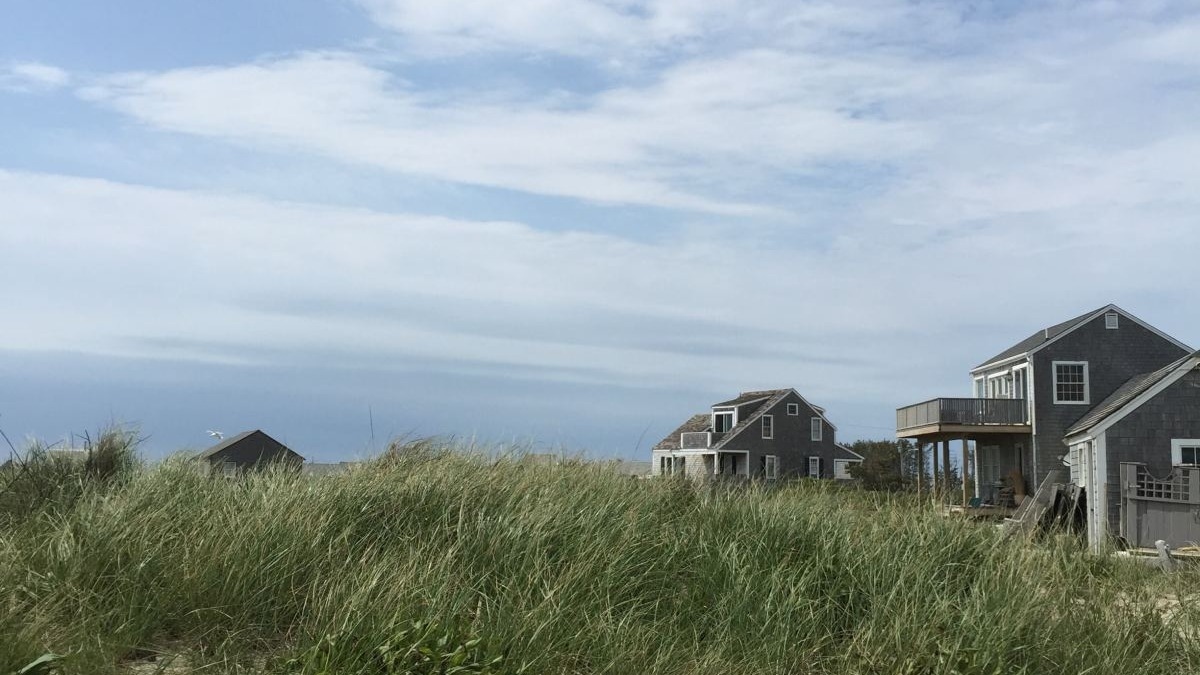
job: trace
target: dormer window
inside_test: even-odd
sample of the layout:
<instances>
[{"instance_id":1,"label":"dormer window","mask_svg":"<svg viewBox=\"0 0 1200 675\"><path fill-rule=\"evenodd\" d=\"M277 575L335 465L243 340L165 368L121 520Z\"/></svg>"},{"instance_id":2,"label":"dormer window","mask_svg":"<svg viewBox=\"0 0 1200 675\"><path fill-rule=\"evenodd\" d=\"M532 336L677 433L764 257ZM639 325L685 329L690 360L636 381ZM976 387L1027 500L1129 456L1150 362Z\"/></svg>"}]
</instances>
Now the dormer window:
<instances>
[{"instance_id":1,"label":"dormer window","mask_svg":"<svg viewBox=\"0 0 1200 675\"><path fill-rule=\"evenodd\" d=\"M713 431L717 433L722 433L730 431L734 425L734 411L723 411L721 412L714 412L713 417Z\"/></svg>"},{"instance_id":2,"label":"dormer window","mask_svg":"<svg viewBox=\"0 0 1200 675\"><path fill-rule=\"evenodd\" d=\"M1109 312L1105 314L1105 325L1106 329L1115 330L1119 328L1119 315L1115 312Z\"/></svg>"}]
</instances>

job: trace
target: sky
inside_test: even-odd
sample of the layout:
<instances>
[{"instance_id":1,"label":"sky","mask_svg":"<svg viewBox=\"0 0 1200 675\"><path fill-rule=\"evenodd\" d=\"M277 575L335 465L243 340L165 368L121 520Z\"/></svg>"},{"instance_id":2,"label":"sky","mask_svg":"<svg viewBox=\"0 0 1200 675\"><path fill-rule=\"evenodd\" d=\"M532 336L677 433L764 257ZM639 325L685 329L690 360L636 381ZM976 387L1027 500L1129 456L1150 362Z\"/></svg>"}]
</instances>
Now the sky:
<instances>
[{"instance_id":1,"label":"sky","mask_svg":"<svg viewBox=\"0 0 1200 675\"><path fill-rule=\"evenodd\" d=\"M209 445L207 430L263 429L312 460L337 461L376 452L391 438L436 435L636 459L688 416L740 391L791 387L827 410L841 441L892 437L896 407L939 396L969 396L969 368L1041 328L1112 302L1190 345L1200 345L1200 264L1200 10L1193 2L954 2L758 0L119 0L9 0L0 8L0 428L19 445L35 437L54 442L113 423L138 426L150 457Z\"/></svg>"}]
</instances>

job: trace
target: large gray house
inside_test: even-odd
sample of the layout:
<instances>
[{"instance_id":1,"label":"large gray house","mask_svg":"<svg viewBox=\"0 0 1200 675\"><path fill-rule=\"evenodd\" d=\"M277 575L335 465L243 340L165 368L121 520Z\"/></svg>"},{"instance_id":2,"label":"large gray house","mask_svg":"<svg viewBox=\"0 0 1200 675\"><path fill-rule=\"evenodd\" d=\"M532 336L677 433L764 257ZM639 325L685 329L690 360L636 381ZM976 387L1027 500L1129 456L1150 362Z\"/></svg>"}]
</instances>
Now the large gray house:
<instances>
[{"instance_id":1,"label":"large gray house","mask_svg":"<svg viewBox=\"0 0 1200 675\"><path fill-rule=\"evenodd\" d=\"M1098 549L1110 534L1116 534L1119 518L1117 470L1121 462L1151 462L1159 471L1180 463L1171 458L1174 436L1185 432L1200 439L1200 412L1186 384L1194 361L1190 347L1116 306L1112 304L1039 331L971 369L972 398L938 398L897 409L897 437L914 439L921 447L941 445L945 462L951 441L961 442L965 458L969 442L975 445L976 468L973 491L985 503L1003 503L1015 495L1032 494L1052 471L1058 482L1079 486L1085 504L1090 542ZM1151 391L1170 398L1156 415L1131 415L1129 406L1143 404ZM1118 413L1126 420L1120 444L1105 444L1098 431L1111 430Z\"/></svg>"},{"instance_id":2,"label":"large gray house","mask_svg":"<svg viewBox=\"0 0 1200 675\"><path fill-rule=\"evenodd\" d=\"M811 404L793 389L743 392L735 398L714 404L709 411L692 416L652 448L651 476L681 474L697 478L720 477L762 478L768 480L789 477L851 479L848 467L862 461L863 457L836 442L836 428L828 419L823 408Z\"/></svg>"}]
</instances>

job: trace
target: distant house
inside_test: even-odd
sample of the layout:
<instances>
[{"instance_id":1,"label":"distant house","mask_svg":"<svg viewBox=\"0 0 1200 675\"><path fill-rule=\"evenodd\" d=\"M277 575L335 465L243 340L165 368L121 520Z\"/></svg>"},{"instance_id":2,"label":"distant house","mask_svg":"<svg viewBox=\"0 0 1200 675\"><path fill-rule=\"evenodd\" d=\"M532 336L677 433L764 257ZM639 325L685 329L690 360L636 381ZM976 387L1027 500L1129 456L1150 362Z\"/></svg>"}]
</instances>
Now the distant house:
<instances>
[{"instance_id":1,"label":"distant house","mask_svg":"<svg viewBox=\"0 0 1200 675\"><path fill-rule=\"evenodd\" d=\"M836 428L827 418L824 409L808 402L794 389L743 392L735 398L711 405L711 410L691 417L652 448L651 472L654 476L680 474L698 478L727 476L732 477L774 479L804 477L845 480L851 479L848 468L864 459L835 440Z\"/></svg>"},{"instance_id":2,"label":"distant house","mask_svg":"<svg viewBox=\"0 0 1200 675\"><path fill-rule=\"evenodd\" d=\"M342 474L350 472L361 465L361 462L355 461L341 461L343 462L329 463L305 462L303 466L302 473L309 476L325 476Z\"/></svg>"},{"instance_id":3,"label":"distant house","mask_svg":"<svg viewBox=\"0 0 1200 675\"><path fill-rule=\"evenodd\" d=\"M224 440L197 455L197 459L207 462L211 471L226 474L235 474L240 472L262 468L271 464L288 463L300 467L305 461L303 457L260 430L255 430L242 433Z\"/></svg>"},{"instance_id":4,"label":"distant house","mask_svg":"<svg viewBox=\"0 0 1200 675\"><path fill-rule=\"evenodd\" d=\"M1195 353L1181 342L1112 304L1038 331L971 370L972 398L937 398L897 409L897 437L914 439L920 448L933 444L935 467L940 443L944 463L949 465L951 441L961 442L965 461L969 442L975 442L975 472L973 485L963 482L963 500L972 491L985 504L1005 505L1021 495L1035 495L1040 484L1074 486L1078 504L1083 504L1090 544L1098 551L1109 535L1118 533L1120 507L1118 472L1120 462L1148 462L1157 472L1182 463L1172 457L1173 448L1200 447L1200 428L1200 405L1189 387L1200 375L1193 374Z\"/></svg>"}]
</instances>

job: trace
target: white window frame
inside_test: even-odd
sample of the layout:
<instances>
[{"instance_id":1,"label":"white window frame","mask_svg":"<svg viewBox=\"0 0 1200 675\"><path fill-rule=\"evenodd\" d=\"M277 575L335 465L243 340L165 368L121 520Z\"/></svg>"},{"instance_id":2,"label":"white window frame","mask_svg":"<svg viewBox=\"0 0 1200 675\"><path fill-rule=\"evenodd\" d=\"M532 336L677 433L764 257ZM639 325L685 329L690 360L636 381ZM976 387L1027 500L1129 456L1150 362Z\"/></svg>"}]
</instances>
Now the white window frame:
<instances>
[{"instance_id":1,"label":"white window frame","mask_svg":"<svg viewBox=\"0 0 1200 675\"><path fill-rule=\"evenodd\" d=\"M810 441L819 442L823 440L823 421L820 416L810 417Z\"/></svg>"},{"instance_id":2,"label":"white window frame","mask_svg":"<svg viewBox=\"0 0 1200 675\"><path fill-rule=\"evenodd\" d=\"M986 378L983 376L973 377L974 398L980 399L987 398L987 389Z\"/></svg>"},{"instance_id":3,"label":"white window frame","mask_svg":"<svg viewBox=\"0 0 1200 675\"><path fill-rule=\"evenodd\" d=\"M820 470L821 458L818 456L810 456L808 459L808 477L818 479L821 477Z\"/></svg>"},{"instance_id":4,"label":"white window frame","mask_svg":"<svg viewBox=\"0 0 1200 675\"><path fill-rule=\"evenodd\" d=\"M799 403L788 403L786 409L787 415L791 416L795 416L799 415Z\"/></svg>"},{"instance_id":5,"label":"white window frame","mask_svg":"<svg viewBox=\"0 0 1200 675\"><path fill-rule=\"evenodd\" d=\"M712 422L714 432L722 433L726 433L734 429L737 423L737 418L736 409L721 409L713 411ZM728 428L718 431L717 418L729 416L729 421Z\"/></svg>"},{"instance_id":6,"label":"white window frame","mask_svg":"<svg viewBox=\"0 0 1200 675\"><path fill-rule=\"evenodd\" d=\"M778 477L778 457L775 455L764 455L764 462L765 478L769 480L776 480Z\"/></svg>"},{"instance_id":7,"label":"white window frame","mask_svg":"<svg viewBox=\"0 0 1200 675\"><path fill-rule=\"evenodd\" d=\"M1087 361L1052 361L1052 383L1053 403L1063 405L1088 405L1090 402L1090 389L1089 366ZM1058 387L1059 381L1058 365L1081 365L1083 368L1083 400L1060 400Z\"/></svg>"},{"instance_id":8,"label":"white window frame","mask_svg":"<svg viewBox=\"0 0 1200 675\"><path fill-rule=\"evenodd\" d=\"M1200 439L1171 439L1171 452L1172 466L1183 466L1182 459L1182 451L1185 447L1198 449L1197 455L1200 455ZM1186 465L1190 467L1195 465ZM1197 465L1200 465L1199 461Z\"/></svg>"},{"instance_id":9,"label":"white window frame","mask_svg":"<svg viewBox=\"0 0 1200 675\"><path fill-rule=\"evenodd\" d=\"M1105 328L1111 330L1115 330L1119 329L1119 314L1116 312L1107 312L1105 315Z\"/></svg>"},{"instance_id":10,"label":"white window frame","mask_svg":"<svg viewBox=\"0 0 1200 675\"><path fill-rule=\"evenodd\" d=\"M853 476L849 471L849 467L853 465L860 464L862 460L834 459L834 478L844 480L852 480Z\"/></svg>"},{"instance_id":11,"label":"white window frame","mask_svg":"<svg viewBox=\"0 0 1200 675\"><path fill-rule=\"evenodd\" d=\"M761 419L760 426L762 433L762 439L773 439L773 415L763 415Z\"/></svg>"}]
</instances>

